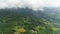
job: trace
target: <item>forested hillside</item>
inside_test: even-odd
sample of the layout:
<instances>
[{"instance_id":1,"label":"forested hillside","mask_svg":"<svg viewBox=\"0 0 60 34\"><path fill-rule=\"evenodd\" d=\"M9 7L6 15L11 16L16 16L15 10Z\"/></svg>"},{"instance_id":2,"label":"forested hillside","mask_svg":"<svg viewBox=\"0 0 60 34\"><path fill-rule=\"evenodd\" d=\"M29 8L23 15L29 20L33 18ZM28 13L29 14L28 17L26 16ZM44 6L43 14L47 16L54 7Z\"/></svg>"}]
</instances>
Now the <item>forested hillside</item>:
<instances>
[{"instance_id":1,"label":"forested hillside","mask_svg":"<svg viewBox=\"0 0 60 34\"><path fill-rule=\"evenodd\" d=\"M40 12L40 16L38 17L36 15L38 15L38 14L36 14L36 12L31 9L24 9L22 8L22 9L0 9L0 34L60 34L60 27L58 27L56 26L56 23L59 23L54 21L50 21L50 20L48 20L48 16L42 13L42 12ZM39 12L38 12L39 13ZM45 15L45 16L44 15ZM43 17L44 16L44 17ZM46 16L46 17L45 17Z\"/></svg>"}]
</instances>

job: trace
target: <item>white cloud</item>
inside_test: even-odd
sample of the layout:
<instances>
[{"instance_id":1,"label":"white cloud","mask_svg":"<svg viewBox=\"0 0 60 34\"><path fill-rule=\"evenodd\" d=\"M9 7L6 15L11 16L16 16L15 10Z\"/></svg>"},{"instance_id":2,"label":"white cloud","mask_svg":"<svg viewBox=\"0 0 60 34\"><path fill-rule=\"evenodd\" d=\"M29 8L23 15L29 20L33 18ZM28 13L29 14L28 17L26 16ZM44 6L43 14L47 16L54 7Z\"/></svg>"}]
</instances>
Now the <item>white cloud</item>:
<instances>
[{"instance_id":1,"label":"white cloud","mask_svg":"<svg viewBox=\"0 0 60 34\"><path fill-rule=\"evenodd\" d=\"M45 7L60 7L60 0L0 0L0 8L7 8L18 7L22 8L26 7L31 8L35 10L38 9ZM44 9L42 9L42 10L43 10Z\"/></svg>"}]
</instances>

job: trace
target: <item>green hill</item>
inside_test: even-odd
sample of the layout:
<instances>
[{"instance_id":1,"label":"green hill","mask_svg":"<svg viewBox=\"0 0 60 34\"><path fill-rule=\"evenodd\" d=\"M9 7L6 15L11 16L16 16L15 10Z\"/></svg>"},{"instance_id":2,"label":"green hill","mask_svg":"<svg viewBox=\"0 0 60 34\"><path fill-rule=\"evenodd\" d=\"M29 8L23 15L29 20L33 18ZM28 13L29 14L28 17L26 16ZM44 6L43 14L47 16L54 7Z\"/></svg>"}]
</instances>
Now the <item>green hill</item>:
<instances>
[{"instance_id":1,"label":"green hill","mask_svg":"<svg viewBox=\"0 0 60 34\"><path fill-rule=\"evenodd\" d=\"M31 12L29 12L28 11L29 11L31 10L29 10L25 13L25 12L20 11L22 12L17 11L19 12L16 12L8 10L0 9L0 34L56 34L60 32L58 31L60 28L54 27L56 25L54 23L46 19L42 18L38 18L34 15L32 14L31 16ZM27 10L27 9L26 8L26 10ZM27 12L28 12L28 14L27 13Z\"/></svg>"}]
</instances>

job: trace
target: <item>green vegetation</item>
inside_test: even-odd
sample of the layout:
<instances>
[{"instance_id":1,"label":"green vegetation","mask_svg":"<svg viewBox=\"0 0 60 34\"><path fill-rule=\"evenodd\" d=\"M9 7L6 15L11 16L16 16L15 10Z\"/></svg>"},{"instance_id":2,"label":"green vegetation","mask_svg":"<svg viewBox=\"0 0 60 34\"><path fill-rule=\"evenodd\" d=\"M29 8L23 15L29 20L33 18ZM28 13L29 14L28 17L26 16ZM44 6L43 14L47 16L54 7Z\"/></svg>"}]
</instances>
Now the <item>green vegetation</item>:
<instances>
[{"instance_id":1,"label":"green vegetation","mask_svg":"<svg viewBox=\"0 0 60 34\"><path fill-rule=\"evenodd\" d=\"M1 8L0 13L0 34L59 34L60 30L59 31L60 28L55 27L55 23L54 25L55 22L48 21L47 19L41 18L37 18L36 16L32 15L28 16L17 12L7 11L9 10L2 10Z\"/></svg>"}]
</instances>

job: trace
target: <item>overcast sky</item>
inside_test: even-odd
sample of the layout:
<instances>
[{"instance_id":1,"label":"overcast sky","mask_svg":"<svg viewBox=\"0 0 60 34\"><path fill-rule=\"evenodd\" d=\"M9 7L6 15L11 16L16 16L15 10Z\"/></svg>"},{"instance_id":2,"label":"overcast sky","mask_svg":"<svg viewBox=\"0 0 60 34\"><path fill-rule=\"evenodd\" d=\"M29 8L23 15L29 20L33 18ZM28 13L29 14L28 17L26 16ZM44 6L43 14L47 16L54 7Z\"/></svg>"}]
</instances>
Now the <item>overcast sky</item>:
<instances>
[{"instance_id":1,"label":"overcast sky","mask_svg":"<svg viewBox=\"0 0 60 34\"><path fill-rule=\"evenodd\" d=\"M39 9L44 10L41 8L46 7L52 7L56 8L60 7L60 0L0 0L0 8L9 8L16 7L25 8L26 7L34 9Z\"/></svg>"}]
</instances>

